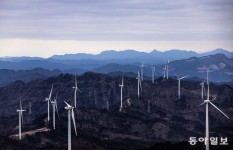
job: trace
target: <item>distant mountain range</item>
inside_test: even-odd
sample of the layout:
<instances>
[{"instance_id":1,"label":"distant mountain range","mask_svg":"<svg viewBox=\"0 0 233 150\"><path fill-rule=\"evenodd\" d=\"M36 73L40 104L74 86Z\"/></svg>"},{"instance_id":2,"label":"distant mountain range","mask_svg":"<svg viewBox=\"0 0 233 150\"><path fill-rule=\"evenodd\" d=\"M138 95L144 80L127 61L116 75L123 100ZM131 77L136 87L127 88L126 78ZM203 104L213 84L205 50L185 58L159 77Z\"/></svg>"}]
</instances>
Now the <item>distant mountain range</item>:
<instances>
[{"instance_id":1,"label":"distant mountain range","mask_svg":"<svg viewBox=\"0 0 233 150\"><path fill-rule=\"evenodd\" d=\"M0 86L3 86L8 84L17 80L20 80L26 82L36 79L43 79L47 78L51 76L55 76L60 74L63 73L59 70L52 70L52 71L41 68L34 68L36 69L28 70L21 70L17 71L5 69L0 69Z\"/></svg>"},{"instance_id":2,"label":"distant mountain range","mask_svg":"<svg viewBox=\"0 0 233 150\"><path fill-rule=\"evenodd\" d=\"M2 75L0 85L4 85L17 79L25 81L30 81L30 79L40 78L41 76L48 77L49 71L57 70L55 74L52 73L52 75L56 75L62 72L62 73L81 74L88 71L107 74L111 75L115 75L126 74L131 76L136 75L139 69L139 66L143 60L145 66L144 71L144 75L151 78L151 66L156 64L156 76L163 76L163 70L165 62L169 59L170 60L169 67L169 75L174 77L177 75L181 76L184 75L190 75L190 77L196 77L201 79L205 79L206 75L205 73L202 73L207 66L214 71L210 75L210 80L217 82L233 82L233 53L226 50L221 49L217 49L206 53L199 54L195 52L191 51L173 50L162 52L155 50L149 53L134 51L136 50L127 50L119 52L115 51L105 51L101 53L96 55L90 54L77 54L55 55L51 57L46 59L37 57L14 57L0 58L0 69L5 69L10 70L7 72L6 70L2 70L1 77ZM36 75L35 72L39 69L33 70L38 67L46 70L42 76L41 72L40 70ZM31 69L35 76L36 77L32 77L32 73L28 71ZM24 72L22 70L28 70ZM9 76L5 73L9 73Z\"/></svg>"},{"instance_id":3,"label":"distant mountain range","mask_svg":"<svg viewBox=\"0 0 233 150\"><path fill-rule=\"evenodd\" d=\"M98 54L90 54L84 53L70 54L58 55L54 55L46 59L45 58L37 57L25 57L27 56L19 57L0 57L0 60L4 61L13 62L17 62L33 60L45 60L52 61L52 62L57 60L61 61L62 60L87 60L85 61L94 60L100 60L105 62L106 63L130 63L135 62L144 61L147 63L163 63L169 59L169 60L174 61L172 60L186 59L192 57L200 57L217 54L219 53L223 54L227 57L229 58L233 58L233 52L226 50L218 48L218 49L203 53L198 53L193 51L181 50L177 50L175 49L162 52L163 51L154 50L148 53L144 52L140 52L135 50L126 50L122 51L108 50L102 52Z\"/></svg>"},{"instance_id":4,"label":"distant mountain range","mask_svg":"<svg viewBox=\"0 0 233 150\"><path fill-rule=\"evenodd\" d=\"M179 60L173 61L169 63L169 76L174 76L172 77L188 75L191 77L196 77L201 79L205 79L206 78L206 74L205 69L208 68L213 71L210 74L210 80L216 82L232 82L233 80L233 58L227 58L225 55L221 54L214 54L216 55L212 55L200 57L192 57L188 59ZM128 72L132 72L135 73L135 78L138 70L139 72L139 63L138 65L134 64L128 64L124 65L118 64L108 64L92 70L94 72L109 74L113 72L117 72L118 76L120 71L123 74ZM163 76L163 72L164 64L160 65L156 65L156 76ZM150 77L151 77L151 64L146 64L144 70L144 75Z\"/></svg>"},{"instance_id":5,"label":"distant mountain range","mask_svg":"<svg viewBox=\"0 0 233 150\"><path fill-rule=\"evenodd\" d=\"M135 59L135 62L142 61L144 61L148 63L149 61L153 60L154 63L163 62L168 60L175 60L184 59L192 57L199 57L217 54L220 53L226 55L226 57L233 58L233 53L223 49L215 49L215 50L208 52L202 53L198 53L193 51L181 50L170 50L163 52L157 50L153 50L153 51L149 53L143 52L139 52L135 50L116 51L114 50L104 51L99 54L95 55L91 54L79 53L75 54L55 55L51 57L50 58L50 59L69 60L75 60L88 59L107 60L115 60L129 59L129 61L131 61Z\"/></svg>"}]
</instances>

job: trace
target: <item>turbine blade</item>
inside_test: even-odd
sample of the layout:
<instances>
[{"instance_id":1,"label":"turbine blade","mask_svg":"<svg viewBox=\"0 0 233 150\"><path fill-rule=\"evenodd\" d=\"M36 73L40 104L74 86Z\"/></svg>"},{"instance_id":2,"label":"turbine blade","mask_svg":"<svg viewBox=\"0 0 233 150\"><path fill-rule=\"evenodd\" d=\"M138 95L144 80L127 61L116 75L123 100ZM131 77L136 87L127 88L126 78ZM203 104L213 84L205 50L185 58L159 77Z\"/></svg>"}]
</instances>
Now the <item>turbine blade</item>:
<instances>
[{"instance_id":1,"label":"turbine blade","mask_svg":"<svg viewBox=\"0 0 233 150\"><path fill-rule=\"evenodd\" d=\"M190 75L187 75L182 77L179 79L183 79L189 76Z\"/></svg>"},{"instance_id":2,"label":"turbine blade","mask_svg":"<svg viewBox=\"0 0 233 150\"><path fill-rule=\"evenodd\" d=\"M72 106L70 105L65 101L63 102L66 103L67 106L70 107Z\"/></svg>"},{"instance_id":3,"label":"turbine blade","mask_svg":"<svg viewBox=\"0 0 233 150\"><path fill-rule=\"evenodd\" d=\"M78 87L77 89L81 94L82 92Z\"/></svg>"},{"instance_id":4,"label":"turbine blade","mask_svg":"<svg viewBox=\"0 0 233 150\"><path fill-rule=\"evenodd\" d=\"M199 105L200 106L204 104L206 103L204 102Z\"/></svg>"},{"instance_id":5,"label":"turbine blade","mask_svg":"<svg viewBox=\"0 0 233 150\"><path fill-rule=\"evenodd\" d=\"M52 86L49 96L49 100L51 100L52 93L53 89L53 83Z\"/></svg>"},{"instance_id":6,"label":"turbine blade","mask_svg":"<svg viewBox=\"0 0 233 150\"><path fill-rule=\"evenodd\" d=\"M21 95L20 97L20 108L22 111L22 106L21 99Z\"/></svg>"},{"instance_id":7,"label":"turbine blade","mask_svg":"<svg viewBox=\"0 0 233 150\"><path fill-rule=\"evenodd\" d=\"M76 97L77 91L75 88L74 95L74 99L76 102Z\"/></svg>"},{"instance_id":8,"label":"turbine blade","mask_svg":"<svg viewBox=\"0 0 233 150\"><path fill-rule=\"evenodd\" d=\"M59 118L60 118L59 115L57 104L57 101L55 99L55 107L58 117Z\"/></svg>"},{"instance_id":9,"label":"turbine blade","mask_svg":"<svg viewBox=\"0 0 233 150\"><path fill-rule=\"evenodd\" d=\"M76 125L74 115L74 110L72 108L72 118L75 131L76 136L77 136Z\"/></svg>"},{"instance_id":10,"label":"turbine blade","mask_svg":"<svg viewBox=\"0 0 233 150\"><path fill-rule=\"evenodd\" d=\"M142 92L142 86L140 78L139 80L139 85Z\"/></svg>"},{"instance_id":11,"label":"turbine blade","mask_svg":"<svg viewBox=\"0 0 233 150\"><path fill-rule=\"evenodd\" d=\"M216 106L211 102L209 100L209 103L213 106L219 111L227 118L229 119L229 117L225 114Z\"/></svg>"},{"instance_id":12,"label":"turbine blade","mask_svg":"<svg viewBox=\"0 0 233 150\"><path fill-rule=\"evenodd\" d=\"M75 74L75 87L77 87L77 79Z\"/></svg>"},{"instance_id":13,"label":"turbine blade","mask_svg":"<svg viewBox=\"0 0 233 150\"><path fill-rule=\"evenodd\" d=\"M203 94L207 95L204 93L206 93L205 88L205 86L203 86Z\"/></svg>"},{"instance_id":14,"label":"turbine blade","mask_svg":"<svg viewBox=\"0 0 233 150\"><path fill-rule=\"evenodd\" d=\"M178 74L177 76L176 72L173 73L176 75L177 79L179 79Z\"/></svg>"},{"instance_id":15,"label":"turbine blade","mask_svg":"<svg viewBox=\"0 0 233 150\"><path fill-rule=\"evenodd\" d=\"M124 78L122 76L122 85L124 85L123 82Z\"/></svg>"}]
</instances>

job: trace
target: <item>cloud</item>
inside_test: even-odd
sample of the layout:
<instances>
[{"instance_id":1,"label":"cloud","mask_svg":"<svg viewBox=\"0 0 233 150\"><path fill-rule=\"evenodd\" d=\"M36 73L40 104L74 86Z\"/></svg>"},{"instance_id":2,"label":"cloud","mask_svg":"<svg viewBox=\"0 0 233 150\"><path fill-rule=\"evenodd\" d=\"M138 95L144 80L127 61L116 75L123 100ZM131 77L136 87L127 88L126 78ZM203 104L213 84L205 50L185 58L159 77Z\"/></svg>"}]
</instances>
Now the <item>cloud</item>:
<instances>
[{"instance_id":1,"label":"cloud","mask_svg":"<svg viewBox=\"0 0 233 150\"><path fill-rule=\"evenodd\" d=\"M233 40L233 28L232 30L233 20L232 11L233 5L231 0L179 0L175 1L153 0L111 0L113 1L105 0L55 0L2 0L0 7L0 38L21 38L34 39L67 40L112 40L133 41L138 40L142 41L155 40L173 41L180 40L184 41L221 40Z\"/></svg>"}]
</instances>

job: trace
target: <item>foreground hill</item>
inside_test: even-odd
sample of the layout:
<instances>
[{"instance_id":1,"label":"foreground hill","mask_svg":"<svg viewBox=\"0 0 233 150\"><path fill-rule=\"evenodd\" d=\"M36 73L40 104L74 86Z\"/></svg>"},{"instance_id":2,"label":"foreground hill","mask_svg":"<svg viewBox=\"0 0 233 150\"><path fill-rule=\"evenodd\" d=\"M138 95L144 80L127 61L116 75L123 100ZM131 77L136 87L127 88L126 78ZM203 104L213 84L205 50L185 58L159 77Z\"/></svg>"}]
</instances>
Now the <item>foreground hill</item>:
<instances>
[{"instance_id":1,"label":"foreground hill","mask_svg":"<svg viewBox=\"0 0 233 150\"><path fill-rule=\"evenodd\" d=\"M94 149L130 149L134 150L148 148L159 142L174 141L172 142L188 141L190 136L203 137L205 133L205 110L204 106L198 106L202 102L200 92L200 86L199 82L193 81L181 81L181 99L177 99L177 81L173 79L165 80L161 78L157 79L155 85L148 81L143 81L143 90L140 97L137 96L137 80L134 78L124 77L123 106L123 110L119 113L120 99L120 90L119 85L121 82L121 77L111 77L102 74L86 73L77 77L78 82L78 86L82 92L78 94L78 109L75 109L75 114L78 136L74 137L74 133L72 130L72 142L73 148ZM5 136L17 138L17 132L18 116L15 111L19 106L19 94L22 98L23 109L28 110L28 102L32 101L32 116L25 113L24 118L23 132L25 132L29 135L24 134L22 142L24 144L39 148L62 149L66 149L67 139L67 113L64 109L64 99L72 104L73 93L72 88L74 81L74 75L65 74L43 80L36 80L26 83L18 81L7 86L0 88L0 117L1 115L0 133ZM231 118L233 118L233 88L227 85L219 85L210 84L211 99L216 99L214 103L221 109ZM228 120L216 110L210 107L210 125L211 136L226 137L230 139L233 137L233 132L232 119ZM54 84L54 91L53 98L58 91L58 103L60 119L57 119L57 130L37 130L46 128L52 129L52 123L47 123L46 120L47 103L42 101L48 95L52 84ZM110 105L109 111L105 108L108 100Z\"/></svg>"}]
</instances>

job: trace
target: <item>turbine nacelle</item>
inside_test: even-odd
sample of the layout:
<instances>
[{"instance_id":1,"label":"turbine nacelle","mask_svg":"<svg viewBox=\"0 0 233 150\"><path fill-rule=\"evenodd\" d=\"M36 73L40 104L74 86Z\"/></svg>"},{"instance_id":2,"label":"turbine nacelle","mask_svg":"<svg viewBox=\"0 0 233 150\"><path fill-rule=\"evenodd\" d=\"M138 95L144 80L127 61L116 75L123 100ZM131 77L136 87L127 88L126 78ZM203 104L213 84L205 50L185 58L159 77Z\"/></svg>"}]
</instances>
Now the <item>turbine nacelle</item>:
<instances>
[{"instance_id":1,"label":"turbine nacelle","mask_svg":"<svg viewBox=\"0 0 233 150\"><path fill-rule=\"evenodd\" d=\"M64 101L67 106L65 106L65 109L68 110L72 109L75 108L70 105L65 101Z\"/></svg>"},{"instance_id":2,"label":"turbine nacelle","mask_svg":"<svg viewBox=\"0 0 233 150\"><path fill-rule=\"evenodd\" d=\"M204 100L204 103L207 103L211 100Z\"/></svg>"},{"instance_id":3,"label":"turbine nacelle","mask_svg":"<svg viewBox=\"0 0 233 150\"><path fill-rule=\"evenodd\" d=\"M45 98L44 102L45 101L50 101L50 99L49 98Z\"/></svg>"},{"instance_id":4,"label":"turbine nacelle","mask_svg":"<svg viewBox=\"0 0 233 150\"><path fill-rule=\"evenodd\" d=\"M18 109L15 111L20 112L26 111L27 110Z\"/></svg>"}]
</instances>

